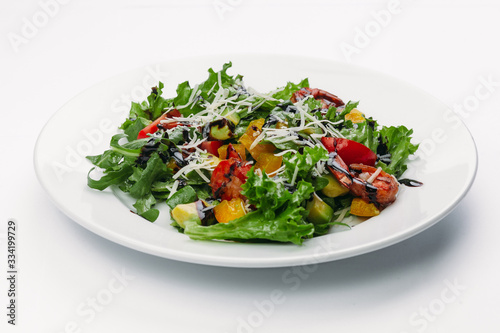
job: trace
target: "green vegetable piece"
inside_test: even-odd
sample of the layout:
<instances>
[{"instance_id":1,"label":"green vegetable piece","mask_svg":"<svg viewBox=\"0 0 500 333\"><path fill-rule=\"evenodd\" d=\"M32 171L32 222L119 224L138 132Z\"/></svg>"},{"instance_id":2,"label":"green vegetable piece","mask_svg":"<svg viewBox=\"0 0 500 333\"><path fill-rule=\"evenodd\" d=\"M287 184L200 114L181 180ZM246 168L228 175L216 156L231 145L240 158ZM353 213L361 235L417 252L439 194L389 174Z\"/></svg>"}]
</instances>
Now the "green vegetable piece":
<instances>
[{"instance_id":1,"label":"green vegetable piece","mask_svg":"<svg viewBox=\"0 0 500 333\"><path fill-rule=\"evenodd\" d=\"M150 193L137 200L135 204L133 205L136 209L137 213L138 214L144 218L151 222L153 222L157 219L159 215L159 211L157 209L151 208L156 204L156 200L154 196Z\"/></svg>"},{"instance_id":2,"label":"green vegetable piece","mask_svg":"<svg viewBox=\"0 0 500 333\"><path fill-rule=\"evenodd\" d=\"M151 123L148 119L140 117L139 117L133 121L130 122L130 123L124 131L124 132L127 136L127 139L130 141L136 140L139 132Z\"/></svg>"},{"instance_id":3,"label":"green vegetable piece","mask_svg":"<svg viewBox=\"0 0 500 333\"><path fill-rule=\"evenodd\" d=\"M334 212L332 208L322 200L315 194L314 194L311 201L308 202L306 207L309 211L307 219L310 223L317 224L324 224L329 222L333 218Z\"/></svg>"},{"instance_id":4,"label":"green vegetable piece","mask_svg":"<svg viewBox=\"0 0 500 333\"><path fill-rule=\"evenodd\" d=\"M281 99L286 101L290 99L295 91L300 90L300 89L305 87L309 87L309 82L307 78L297 84L291 83L293 82L288 82L286 86L282 89L279 91L273 94L272 97L276 99Z\"/></svg>"},{"instance_id":5,"label":"green vegetable piece","mask_svg":"<svg viewBox=\"0 0 500 333\"><path fill-rule=\"evenodd\" d=\"M171 213L172 217L177 223L181 228L185 228L187 223L194 223L201 226L201 220L198 213L198 207L196 201L191 203L178 205L173 209Z\"/></svg>"},{"instance_id":6,"label":"green vegetable piece","mask_svg":"<svg viewBox=\"0 0 500 333\"><path fill-rule=\"evenodd\" d=\"M161 176L168 174L167 168L157 153L155 151L151 156L147 163L146 168L141 173L137 172L134 176L134 180L137 182L130 188L130 193L132 197L136 198L140 198L146 195L151 192L151 186L155 180Z\"/></svg>"},{"instance_id":7,"label":"green vegetable piece","mask_svg":"<svg viewBox=\"0 0 500 333\"><path fill-rule=\"evenodd\" d=\"M241 119L239 115L235 113L232 113L224 117L233 123L235 125L237 125L239 123L240 119Z\"/></svg>"},{"instance_id":8,"label":"green vegetable piece","mask_svg":"<svg viewBox=\"0 0 500 333\"><path fill-rule=\"evenodd\" d=\"M226 140L234 136L235 126L235 124L231 121L225 118L221 118L223 119L220 119L210 123L210 128L209 139L212 140Z\"/></svg>"},{"instance_id":9,"label":"green vegetable piece","mask_svg":"<svg viewBox=\"0 0 500 333\"><path fill-rule=\"evenodd\" d=\"M349 189L348 188L341 185L333 175L329 174L324 176L324 178L328 179L328 185L327 185L321 190L324 195L331 198L337 197L348 193Z\"/></svg>"},{"instance_id":10,"label":"green vegetable piece","mask_svg":"<svg viewBox=\"0 0 500 333\"><path fill-rule=\"evenodd\" d=\"M90 177L90 173L96 168L92 168L89 172L87 178L87 183L90 188L96 189L101 191L112 185L119 184L126 180L133 172L132 166L125 164L121 164L119 169L112 171L107 172L105 175L98 180L95 180Z\"/></svg>"},{"instance_id":11,"label":"green vegetable piece","mask_svg":"<svg viewBox=\"0 0 500 333\"><path fill-rule=\"evenodd\" d=\"M240 122L241 118L239 114L235 112L231 112L232 110L228 108L227 108L220 114L224 117L230 121L235 125L236 125Z\"/></svg>"},{"instance_id":12,"label":"green vegetable piece","mask_svg":"<svg viewBox=\"0 0 500 333\"><path fill-rule=\"evenodd\" d=\"M323 148L317 146L313 148L307 147L304 148L304 153L302 154L299 153L293 154L289 152L283 156L283 164L285 165L285 169L283 175L289 183L295 182L296 179L310 179L310 174L315 164L320 161L328 161L328 152Z\"/></svg>"},{"instance_id":13,"label":"green vegetable piece","mask_svg":"<svg viewBox=\"0 0 500 333\"><path fill-rule=\"evenodd\" d=\"M305 129L298 133L302 133L307 135L316 134L322 134L323 132L320 128L316 128L310 127Z\"/></svg>"}]
</instances>

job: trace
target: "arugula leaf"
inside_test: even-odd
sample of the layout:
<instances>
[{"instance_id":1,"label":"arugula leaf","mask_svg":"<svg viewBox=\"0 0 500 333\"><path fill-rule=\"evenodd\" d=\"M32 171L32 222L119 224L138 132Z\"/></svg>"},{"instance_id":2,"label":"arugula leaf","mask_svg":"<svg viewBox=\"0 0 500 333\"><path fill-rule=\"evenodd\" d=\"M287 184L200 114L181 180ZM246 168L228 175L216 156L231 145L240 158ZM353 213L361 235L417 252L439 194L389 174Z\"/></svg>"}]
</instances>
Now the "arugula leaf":
<instances>
[{"instance_id":1,"label":"arugula leaf","mask_svg":"<svg viewBox=\"0 0 500 333\"><path fill-rule=\"evenodd\" d=\"M110 144L111 149L116 152L122 154L123 156L135 158L139 157L141 150L142 146L146 144L148 139L142 139L133 141L133 144L130 142L122 146L118 143L121 139L126 137L126 135L122 133L123 134L117 134L112 137Z\"/></svg>"},{"instance_id":2,"label":"arugula leaf","mask_svg":"<svg viewBox=\"0 0 500 333\"><path fill-rule=\"evenodd\" d=\"M130 111L129 112L129 116L119 128L123 129L129 140L136 140L138 132L162 115L165 109L171 106L173 99L166 99L161 96L164 86L162 82L159 82L157 87L153 87L151 93L147 98L147 100L140 103L132 102Z\"/></svg>"},{"instance_id":3,"label":"arugula leaf","mask_svg":"<svg viewBox=\"0 0 500 333\"><path fill-rule=\"evenodd\" d=\"M150 193L137 200L135 204L133 205L136 209L137 210L137 214L143 217L151 222L153 222L158 218L159 214L159 210L152 208L156 203L156 200L154 196Z\"/></svg>"},{"instance_id":4,"label":"arugula leaf","mask_svg":"<svg viewBox=\"0 0 500 333\"><path fill-rule=\"evenodd\" d=\"M191 186L195 191L197 195L198 199L205 200L212 197L212 190L210 186L211 185L204 183L206 184L198 185L191 185Z\"/></svg>"},{"instance_id":5,"label":"arugula leaf","mask_svg":"<svg viewBox=\"0 0 500 333\"><path fill-rule=\"evenodd\" d=\"M99 180L95 180L90 177L90 173L96 168L92 168L89 172L87 176L87 182L88 186L94 189L101 190L101 191L112 185L116 185L121 183L127 179L133 172L132 167L127 164L123 163L115 170L109 171L103 176Z\"/></svg>"},{"instance_id":6,"label":"arugula leaf","mask_svg":"<svg viewBox=\"0 0 500 333\"><path fill-rule=\"evenodd\" d=\"M154 120L161 116L164 110L168 105L168 101L162 97L162 89L164 88L164 84L161 82L159 82L158 87L153 87L151 94L147 98L149 105L149 112L151 115L149 119Z\"/></svg>"},{"instance_id":7,"label":"arugula leaf","mask_svg":"<svg viewBox=\"0 0 500 333\"><path fill-rule=\"evenodd\" d=\"M195 190L190 186L184 186L173 194L166 202L168 206L172 209L174 209L177 205L182 204L190 203L196 201L198 198Z\"/></svg>"},{"instance_id":8,"label":"arugula leaf","mask_svg":"<svg viewBox=\"0 0 500 333\"><path fill-rule=\"evenodd\" d=\"M146 168L141 172L134 185L130 189L130 193L132 197L136 198L140 198L151 192L151 186L153 182L162 176L168 175L169 173L165 164L156 152L151 155L151 156L147 162Z\"/></svg>"},{"instance_id":9,"label":"arugula leaf","mask_svg":"<svg viewBox=\"0 0 500 333\"><path fill-rule=\"evenodd\" d=\"M312 110L316 110L321 109L322 105L322 101L321 100L317 100L313 98L308 98L308 99L304 101L304 105L307 105L308 109L312 111Z\"/></svg>"},{"instance_id":10,"label":"arugula leaf","mask_svg":"<svg viewBox=\"0 0 500 333\"><path fill-rule=\"evenodd\" d=\"M123 157L123 155L112 150L108 150L103 153L103 154L92 156L87 156L86 158L94 165L103 169L111 169L118 165L120 161Z\"/></svg>"},{"instance_id":11,"label":"arugula leaf","mask_svg":"<svg viewBox=\"0 0 500 333\"><path fill-rule=\"evenodd\" d=\"M177 88L177 95L174 99L173 102L177 109L185 116L191 114L195 114L205 109L203 106L204 101L212 102L215 96L215 93L221 88L227 88L232 87L241 76L234 78L227 74L227 70L233 65L229 62L224 64L220 72L216 72L211 68L208 70L209 74L207 80L192 88L191 87L188 81L179 84ZM219 75L221 80L219 84Z\"/></svg>"},{"instance_id":12,"label":"arugula leaf","mask_svg":"<svg viewBox=\"0 0 500 333\"><path fill-rule=\"evenodd\" d=\"M329 120L333 122L337 122L342 121L345 119L345 115L349 114L353 109L358 107L359 103L359 101L353 102L354 101L350 101L343 107L336 108L334 107L330 107L327 112L326 117ZM351 125L350 127L353 127L352 126L352 122L348 121ZM343 126L345 125L340 125Z\"/></svg>"},{"instance_id":13,"label":"arugula leaf","mask_svg":"<svg viewBox=\"0 0 500 333\"><path fill-rule=\"evenodd\" d=\"M196 114L204 109L195 101L191 103L189 101L192 94L195 93L191 87L188 81L179 84L176 91L178 95L174 99L174 104L176 107L176 109L180 111L182 115L186 116L190 114Z\"/></svg>"},{"instance_id":14,"label":"arugula leaf","mask_svg":"<svg viewBox=\"0 0 500 333\"><path fill-rule=\"evenodd\" d=\"M319 191L326 187L329 183L329 180L325 177L314 177L316 178L312 178L311 183L313 185L314 189L315 192Z\"/></svg>"},{"instance_id":15,"label":"arugula leaf","mask_svg":"<svg viewBox=\"0 0 500 333\"><path fill-rule=\"evenodd\" d=\"M128 140L131 141L136 140L138 136L139 132L151 123L151 121L147 119L142 117L138 117L137 119L133 121L129 120L130 122L131 123L124 128L124 132L126 135Z\"/></svg>"},{"instance_id":16,"label":"arugula leaf","mask_svg":"<svg viewBox=\"0 0 500 333\"><path fill-rule=\"evenodd\" d=\"M166 191L167 195L170 191L170 189L175 181L176 180L170 179L166 181L156 181L152 183L151 190L154 192L160 192L165 193Z\"/></svg>"},{"instance_id":17,"label":"arugula leaf","mask_svg":"<svg viewBox=\"0 0 500 333\"><path fill-rule=\"evenodd\" d=\"M330 106L327 111L325 115L325 119L329 120L333 122L335 121L337 114L337 108L334 106Z\"/></svg>"}]
</instances>

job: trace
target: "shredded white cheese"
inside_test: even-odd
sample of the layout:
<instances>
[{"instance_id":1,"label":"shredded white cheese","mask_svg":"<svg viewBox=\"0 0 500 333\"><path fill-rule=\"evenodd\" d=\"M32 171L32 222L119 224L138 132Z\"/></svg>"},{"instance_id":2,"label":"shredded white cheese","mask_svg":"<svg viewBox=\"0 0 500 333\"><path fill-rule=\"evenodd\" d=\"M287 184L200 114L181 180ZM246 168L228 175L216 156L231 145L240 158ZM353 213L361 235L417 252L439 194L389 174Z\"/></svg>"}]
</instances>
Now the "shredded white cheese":
<instances>
[{"instance_id":1,"label":"shredded white cheese","mask_svg":"<svg viewBox=\"0 0 500 333\"><path fill-rule=\"evenodd\" d=\"M299 170L297 165L296 165L291 181L290 185L291 183L292 187L295 183L296 178Z\"/></svg>"},{"instance_id":2,"label":"shredded white cheese","mask_svg":"<svg viewBox=\"0 0 500 333\"><path fill-rule=\"evenodd\" d=\"M335 222L341 222L344 218L348 211L349 211L350 207L345 207L347 208L342 209L339 216L333 221Z\"/></svg>"},{"instance_id":3,"label":"shredded white cheese","mask_svg":"<svg viewBox=\"0 0 500 333\"><path fill-rule=\"evenodd\" d=\"M171 190L170 188L170 192L167 198L168 199L170 199L172 196L177 190L179 183L179 182L177 179L173 184Z\"/></svg>"},{"instance_id":4,"label":"shredded white cheese","mask_svg":"<svg viewBox=\"0 0 500 333\"><path fill-rule=\"evenodd\" d=\"M371 184L378 176L382 170L381 166L380 168L379 166L376 171L372 174L370 178L367 179L367 182Z\"/></svg>"}]
</instances>

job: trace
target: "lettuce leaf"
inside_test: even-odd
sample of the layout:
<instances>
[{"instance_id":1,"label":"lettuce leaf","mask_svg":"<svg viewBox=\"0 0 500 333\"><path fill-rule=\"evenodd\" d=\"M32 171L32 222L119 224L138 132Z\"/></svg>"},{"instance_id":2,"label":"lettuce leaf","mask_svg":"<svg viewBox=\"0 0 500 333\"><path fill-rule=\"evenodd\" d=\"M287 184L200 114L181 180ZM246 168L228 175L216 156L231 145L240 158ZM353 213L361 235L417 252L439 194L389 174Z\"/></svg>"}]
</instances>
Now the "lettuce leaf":
<instances>
[{"instance_id":1,"label":"lettuce leaf","mask_svg":"<svg viewBox=\"0 0 500 333\"><path fill-rule=\"evenodd\" d=\"M312 148L310 147L306 147L303 149L303 153L299 153L293 154L290 152L286 153L283 157L283 165L285 165L285 169L283 173L283 177L291 184L294 179L294 173L295 175L295 180L299 179L303 179L311 181L311 172L314 166L320 161L328 161L328 151L321 147L317 146Z\"/></svg>"},{"instance_id":2,"label":"lettuce leaf","mask_svg":"<svg viewBox=\"0 0 500 333\"><path fill-rule=\"evenodd\" d=\"M290 99L295 91L300 90L300 89L305 87L309 87L309 83L308 78L305 78L297 84L291 83L293 82L288 82L285 87L284 87L279 91L273 94L272 97L276 99L280 99L286 101L290 100Z\"/></svg>"},{"instance_id":3,"label":"lettuce leaf","mask_svg":"<svg viewBox=\"0 0 500 333\"><path fill-rule=\"evenodd\" d=\"M251 204L255 205L259 209L263 211L263 215L267 218L274 218L276 211L280 209L285 203L291 199L292 194L285 189L282 183L276 182L270 178L265 173L261 176L257 175L252 168L248 173L248 178L245 184L241 185L243 189L242 194L247 197Z\"/></svg>"},{"instance_id":4,"label":"lettuce leaf","mask_svg":"<svg viewBox=\"0 0 500 333\"><path fill-rule=\"evenodd\" d=\"M384 149L378 149L379 154L385 150L390 154L390 163L386 164L381 160L378 161L378 166L382 167L382 169L398 178L406 171L408 159L409 155L414 154L418 148L418 145L412 144L411 141L411 137L413 130L401 125L397 127L392 126L390 127L382 127L379 133L380 135L380 147Z\"/></svg>"},{"instance_id":5,"label":"lettuce leaf","mask_svg":"<svg viewBox=\"0 0 500 333\"><path fill-rule=\"evenodd\" d=\"M234 240L238 241L245 240L254 240L258 239L265 240L283 242L291 242L298 245L302 243L304 239L311 237L314 231L314 227L311 223L303 224L303 215L304 208L291 205L273 218L271 219L267 218L262 210L258 210L251 212L240 218L227 223L221 223L208 226L201 226L194 222L188 222L185 226L184 233L194 240Z\"/></svg>"}]
</instances>

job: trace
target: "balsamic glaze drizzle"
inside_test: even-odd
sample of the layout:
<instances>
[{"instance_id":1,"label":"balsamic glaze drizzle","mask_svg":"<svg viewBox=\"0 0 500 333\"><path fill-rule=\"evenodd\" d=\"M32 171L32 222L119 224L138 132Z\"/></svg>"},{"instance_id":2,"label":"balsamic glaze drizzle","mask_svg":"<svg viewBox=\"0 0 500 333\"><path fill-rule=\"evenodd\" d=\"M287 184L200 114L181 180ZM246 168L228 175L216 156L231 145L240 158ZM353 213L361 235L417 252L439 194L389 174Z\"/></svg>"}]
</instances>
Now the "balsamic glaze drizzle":
<instances>
[{"instance_id":1,"label":"balsamic glaze drizzle","mask_svg":"<svg viewBox=\"0 0 500 333\"><path fill-rule=\"evenodd\" d=\"M419 187L423 185L423 183L422 182L411 179L403 178L405 179L399 179L398 181L399 183L409 187Z\"/></svg>"}]
</instances>

